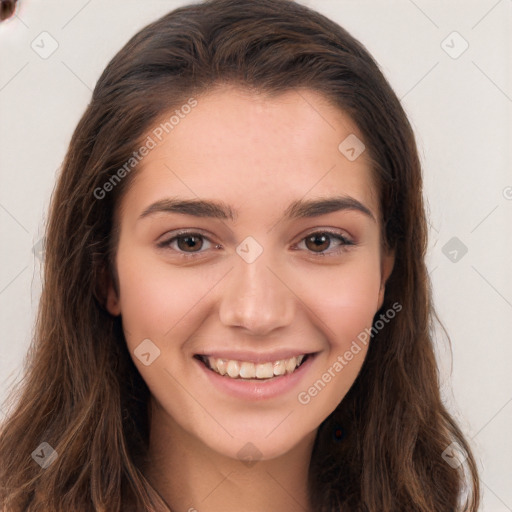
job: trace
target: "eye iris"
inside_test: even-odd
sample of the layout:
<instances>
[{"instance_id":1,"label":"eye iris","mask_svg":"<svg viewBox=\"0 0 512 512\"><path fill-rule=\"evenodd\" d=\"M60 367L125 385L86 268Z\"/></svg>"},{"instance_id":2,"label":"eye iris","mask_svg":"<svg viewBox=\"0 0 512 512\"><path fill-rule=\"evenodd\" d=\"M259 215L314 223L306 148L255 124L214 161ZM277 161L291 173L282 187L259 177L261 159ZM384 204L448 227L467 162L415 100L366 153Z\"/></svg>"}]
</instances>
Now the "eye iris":
<instances>
[{"instance_id":1,"label":"eye iris","mask_svg":"<svg viewBox=\"0 0 512 512\"><path fill-rule=\"evenodd\" d=\"M185 235L177 238L177 243L180 250L183 250L187 252L197 252L195 251L190 251L189 249L193 249L198 247L194 247L194 245L197 245L197 241L202 239L201 238L201 237L190 235ZM202 242L201 242L198 248L200 249L202 246ZM186 243L181 243L183 241Z\"/></svg>"},{"instance_id":2,"label":"eye iris","mask_svg":"<svg viewBox=\"0 0 512 512\"><path fill-rule=\"evenodd\" d=\"M329 235L328 235L324 233L320 233L318 234L314 234L306 238L306 246L310 241L313 242L313 250L319 249L321 250L316 252L320 252L328 248L330 245ZM316 242L320 239L322 240L318 243ZM323 248L322 245L327 245Z\"/></svg>"}]
</instances>

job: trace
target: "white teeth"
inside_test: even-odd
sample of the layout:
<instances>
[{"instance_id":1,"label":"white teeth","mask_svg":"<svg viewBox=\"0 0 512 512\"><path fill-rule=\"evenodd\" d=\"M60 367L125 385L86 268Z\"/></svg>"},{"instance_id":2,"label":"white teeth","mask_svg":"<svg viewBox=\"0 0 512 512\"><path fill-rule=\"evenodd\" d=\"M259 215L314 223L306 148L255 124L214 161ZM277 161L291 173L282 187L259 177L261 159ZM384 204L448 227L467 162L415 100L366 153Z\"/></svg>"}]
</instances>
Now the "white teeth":
<instances>
[{"instance_id":1,"label":"white teeth","mask_svg":"<svg viewBox=\"0 0 512 512\"><path fill-rule=\"evenodd\" d=\"M286 361L285 365L287 372L291 372L295 369L297 364L297 360L296 357L294 357Z\"/></svg>"},{"instance_id":2,"label":"white teeth","mask_svg":"<svg viewBox=\"0 0 512 512\"><path fill-rule=\"evenodd\" d=\"M273 371L274 375L278 376L279 375L284 375L286 372L286 362L283 360L278 360L280 361L276 361L273 365Z\"/></svg>"},{"instance_id":3,"label":"white teeth","mask_svg":"<svg viewBox=\"0 0 512 512\"><path fill-rule=\"evenodd\" d=\"M272 362L260 363L255 364L251 362L238 361L234 360L219 359L211 357L203 357L203 359L210 368L221 375L227 375L232 378L251 379L268 379L273 377L291 373L302 363L305 355L301 355L289 359Z\"/></svg>"},{"instance_id":4,"label":"white teeth","mask_svg":"<svg viewBox=\"0 0 512 512\"><path fill-rule=\"evenodd\" d=\"M238 362L237 361L230 360L227 364L227 373L230 377L234 378L239 376L240 366Z\"/></svg>"},{"instance_id":5,"label":"white teeth","mask_svg":"<svg viewBox=\"0 0 512 512\"><path fill-rule=\"evenodd\" d=\"M254 364L246 362L242 362L240 369L240 374L239 372L240 377L250 379L256 377L257 371Z\"/></svg>"},{"instance_id":6,"label":"white teeth","mask_svg":"<svg viewBox=\"0 0 512 512\"><path fill-rule=\"evenodd\" d=\"M218 371L221 375L225 375L227 372L227 363L228 361L224 359L217 359L217 367Z\"/></svg>"},{"instance_id":7,"label":"white teeth","mask_svg":"<svg viewBox=\"0 0 512 512\"><path fill-rule=\"evenodd\" d=\"M269 378L273 377L273 366L271 362L267 362L269 363L260 364L256 364L256 377L261 379L264 378Z\"/></svg>"}]
</instances>

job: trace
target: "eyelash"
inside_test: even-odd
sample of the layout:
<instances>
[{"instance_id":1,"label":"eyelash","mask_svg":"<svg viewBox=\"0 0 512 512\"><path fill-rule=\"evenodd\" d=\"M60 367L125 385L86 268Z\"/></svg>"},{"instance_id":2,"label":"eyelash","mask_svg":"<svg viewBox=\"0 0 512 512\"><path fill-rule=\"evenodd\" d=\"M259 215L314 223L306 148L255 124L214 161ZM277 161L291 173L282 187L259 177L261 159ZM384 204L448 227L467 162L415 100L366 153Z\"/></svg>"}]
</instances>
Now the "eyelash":
<instances>
[{"instance_id":1,"label":"eyelash","mask_svg":"<svg viewBox=\"0 0 512 512\"><path fill-rule=\"evenodd\" d=\"M328 235L331 237L336 239L341 242L339 248L330 252L320 252L316 253L310 250L312 257L329 257L336 256L347 249L347 247L356 245L357 244L339 233L334 232L327 230L320 230L309 233L301 239L299 243L303 242L308 238L314 235ZM192 231L181 231L172 237L157 244L159 248L175 250L176 249L171 249L170 245L175 241L186 236L193 236L208 240L212 243L207 236L200 233ZM193 253L187 253L176 250L181 257L187 259L199 258L204 251L201 251Z\"/></svg>"}]
</instances>

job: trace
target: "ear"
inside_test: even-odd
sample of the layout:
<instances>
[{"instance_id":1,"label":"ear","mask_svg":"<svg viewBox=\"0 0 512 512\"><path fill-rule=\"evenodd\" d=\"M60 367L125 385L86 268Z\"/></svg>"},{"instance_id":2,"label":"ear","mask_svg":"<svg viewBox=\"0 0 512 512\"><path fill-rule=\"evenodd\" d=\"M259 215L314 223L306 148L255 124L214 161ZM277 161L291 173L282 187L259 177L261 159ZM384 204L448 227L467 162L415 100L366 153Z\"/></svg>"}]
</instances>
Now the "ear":
<instances>
[{"instance_id":1,"label":"ear","mask_svg":"<svg viewBox=\"0 0 512 512\"><path fill-rule=\"evenodd\" d=\"M117 316L121 314L121 309L118 291L118 287L113 279L112 273L106 264L104 263L98 266L96 274L96 280L95 295L100 304L113 316Z\"/></svg>"},{"instance_id":2,"label":"ear","mask_svg":"<svg viewBox=\"0 0 512 512\"><path fill-rule=\"evenodd\" d=\"M93 279L95 284L93 292L96 299L102 308L106 309L110 314L116 316L121 313L120 301L118 297L117 287L114 282L111 272L108 268L108 265L103 261L96 263L93 269Z\"/></svg>"},{"instance_id":3,"label":"ear","mask_svg":"<svg viewBox=\"0 0 512 512\"><path fill-rule=\"evenodd\" d=\"M107 310L111 315L116 316L120 315L121 311L120 302L117 291L115 289L114 284L112 278L109 273L107 277L107 286L106 301L105 306Z\"/></svg>"},{"instance_id":4,"label":"ear","mask_svg":"<svg viewBox=\"0 0 512 512\"><path fill-rule=\"evenodd\" d=\"M381 282L379 291L378 304L378 309L381 308L384 300L385 290L385 286L388 279L393 269L395 260L395 251L388 248L383 254L381 260Z\"/></svg>"}]
</instances>

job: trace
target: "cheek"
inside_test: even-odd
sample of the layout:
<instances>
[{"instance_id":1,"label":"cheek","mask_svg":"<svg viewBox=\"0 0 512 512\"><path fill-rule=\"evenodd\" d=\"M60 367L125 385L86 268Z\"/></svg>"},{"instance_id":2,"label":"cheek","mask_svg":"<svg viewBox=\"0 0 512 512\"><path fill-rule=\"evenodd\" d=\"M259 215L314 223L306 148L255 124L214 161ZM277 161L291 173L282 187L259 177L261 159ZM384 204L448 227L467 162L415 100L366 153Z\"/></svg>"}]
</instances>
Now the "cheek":
<instances>
[{"instance_id":1,"label":"cheek","mask_svg":"<svg viewBox=\"0 0 512 512\"><path fill-rule=\"evenodd\" d=\"M308 298L307 306L312 308L317 318L317 324L325 336L325 351L319 359L312 378L308 380L297 395L298 402L312 418L326 417L335 409L352 386L364 362L371 339L369 335L374 316L377 310L381 278L379 260L378 256L368 253L362 254L333 270L318 272L303 282L309 288L303 292Z\"/></svg>"},{"instance_id":2,"label":"cheek","mask_svg":"<svg viewBox=\"0 0 512 512\"><path fill-rule=\"evenodd\" d=\"M201 290L205 285L204 280L192 277L190 270L174 268L156 261L143 252L133 251L121 253L118 262L118 270L120 285L120 295L124 328L127 334L127 340L129 345L135 344L145 338L155 340L161 340L167 335L183 320L202 294L206 292Z\"/></svg>"},{"instance_id":3,"label":"cheek","mask_svg":"<svg viewBox=\"0 0 512 512\"><path fill-rule=\"evenodd\" d=\"M375 314L378 308L381 279L379 260L379 256L368 253L359 255L345 264L335 267L321 269L311 273L309 277L302 280L304 288L302 294L307 304L316 314L324 326L324 330L333 348L341 349L352 341L364 329L371 326Z\"/></svg>"}]
</instances>

